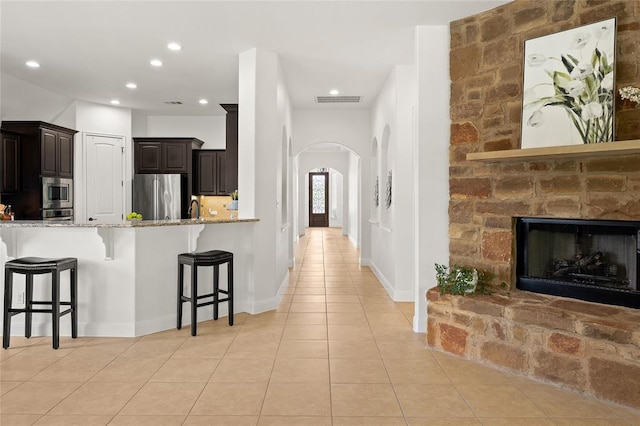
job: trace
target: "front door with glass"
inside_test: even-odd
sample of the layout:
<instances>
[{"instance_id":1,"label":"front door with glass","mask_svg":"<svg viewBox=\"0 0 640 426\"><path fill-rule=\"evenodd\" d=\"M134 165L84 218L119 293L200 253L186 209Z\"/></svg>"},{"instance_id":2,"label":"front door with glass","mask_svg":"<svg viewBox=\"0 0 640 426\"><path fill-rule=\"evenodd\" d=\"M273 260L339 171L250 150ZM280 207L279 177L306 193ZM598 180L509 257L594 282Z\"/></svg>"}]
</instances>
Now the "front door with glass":
<instances>
[{"instance_id":1,"label":"front door with glass","mask_svg":"<svg viewBox=\"0 0 640 426\"><path fill-rule=\"evenodd\" d=\"M309 227L329 227L329 222L328 208L329 200L329 176L328 172L309 172Z\"/></svg>"}]
</instances>

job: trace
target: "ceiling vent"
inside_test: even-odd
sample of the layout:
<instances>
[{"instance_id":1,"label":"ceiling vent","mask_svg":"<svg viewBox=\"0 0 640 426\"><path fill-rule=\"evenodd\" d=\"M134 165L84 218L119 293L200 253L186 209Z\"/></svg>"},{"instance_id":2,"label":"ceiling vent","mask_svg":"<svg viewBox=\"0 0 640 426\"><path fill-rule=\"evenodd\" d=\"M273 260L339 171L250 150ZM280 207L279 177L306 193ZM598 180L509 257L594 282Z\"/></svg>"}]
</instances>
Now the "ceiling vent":
<instances>
[{"instance_id":1,"label":"ceiling vent","mask_svg":"<svg viewBox=\"0 0 640 426\"><path fill-rule=\"evenodd\" d=\"M361 96L349 96L331 95L329 96L316 96L316 103L320 104L333 103L361 103Z\"/></svg>"},{"instance_id":2,"label":"ceiling vent","mask_svg":"<svg viewBox=\"0 0 640 426\"><path fill-rule=\"evenodd\" d=\"M164 101L165 104L170 105L181 105L184 103L181 101Z\"/></svg>"}]
</instances>

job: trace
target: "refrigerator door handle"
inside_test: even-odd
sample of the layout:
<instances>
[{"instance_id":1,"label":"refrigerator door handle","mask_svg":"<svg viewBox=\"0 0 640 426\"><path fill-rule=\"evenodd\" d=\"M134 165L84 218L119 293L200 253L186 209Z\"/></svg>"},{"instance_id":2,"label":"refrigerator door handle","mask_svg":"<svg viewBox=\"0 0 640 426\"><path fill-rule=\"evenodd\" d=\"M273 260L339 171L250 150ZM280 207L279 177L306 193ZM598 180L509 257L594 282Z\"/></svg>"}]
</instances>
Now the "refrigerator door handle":
<instances>
[{"instance_id":1,"label":"refrigerator door handle","mask_svg":"<svg viewBox=\"0 0 640 426\"><path fill-rule=\"evenodd\" d=\"M156 219L158 219L159 191L159 177L156 175L153 180L153 192L155 196L153 197L154 201L153 210L155 220Z\"/></svg>"}]
</instances>

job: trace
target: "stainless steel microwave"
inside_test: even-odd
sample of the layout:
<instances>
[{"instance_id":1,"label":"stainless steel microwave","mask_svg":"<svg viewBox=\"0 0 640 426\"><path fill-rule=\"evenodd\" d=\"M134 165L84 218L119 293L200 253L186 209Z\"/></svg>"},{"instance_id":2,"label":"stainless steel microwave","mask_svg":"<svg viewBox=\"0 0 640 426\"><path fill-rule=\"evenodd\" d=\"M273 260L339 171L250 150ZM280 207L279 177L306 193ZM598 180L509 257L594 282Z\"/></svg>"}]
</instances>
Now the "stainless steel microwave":
<instances>
[{"instance_id":1,"label":"stainless steel microwave","mask_svg":"<svg viewBox=\"0 0 640 426\"><path fill-rule=\"evenodd\" d=\"M68 178L50 177L42 177L42 209L69 209L73 208L73 180Z\"/></svg>"}]
</instances>

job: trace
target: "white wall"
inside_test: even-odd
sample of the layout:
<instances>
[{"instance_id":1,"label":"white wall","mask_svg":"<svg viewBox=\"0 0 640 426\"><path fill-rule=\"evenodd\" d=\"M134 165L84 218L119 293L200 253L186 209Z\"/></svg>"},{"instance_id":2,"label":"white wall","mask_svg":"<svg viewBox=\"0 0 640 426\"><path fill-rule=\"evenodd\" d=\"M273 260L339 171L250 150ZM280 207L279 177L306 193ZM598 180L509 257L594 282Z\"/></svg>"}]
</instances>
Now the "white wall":
<instances>
[{"instance_id":1,"label":"white wall","mask_svg":"<svg viewBox=\"0 0 640 426\"><path fill-rule=\"evenodd\" d=\"M74 100L65 96L52 92L3 72L0 76L0 119L5 120L25 120L42 121L70 128L75 128Z\"/></svg>"},{"instance_id":2,"label":"white wall","mask_svg":"<svg viewBox=\"0 0 640 426\"><path fill-rule=\"evenodd\" d=\"M344 198L343 182L344 184L343 174L332 169L329 172L329 227L343 227L344 203Z\"/></svg>"},{"instance_id":3,"label":"white wall","mask_svg":"<svg viewBox=\"0 0 640 426\"><path fill-rule=\"evenodd\" d=\"M373 140L379 141L378 145L378 160L376 166L378 170L372 174L379 176L379 205L378 209L380 221L376 223L367 222L371 235L371 252L369 265L391 297L395 300L396 278L395 262L399 256L396 250L396 239L397 225L394 213L397 203L396 194L392 194L392 203L390 207L386 207L386 197L387 177L390 170L393 174L393 183L392 187L394 190L408 182L398 181L395 159L395 150L398 145L407 142L399 139L399 126L396 115L398 107L397 84L397 68L390 73L371 110L371 134L368 150L372 152ZM402 211L397 219L399 222L405 219L407 212ZM366 193L371 194L376 183L372 181ZM408 167L402 163L403 168Z\"/></svg>"},{"instance_id":4,"label":"white wall","mask_svg":"<svg viewBox=\"0 0 640 426\"><path fill-rule=\"evenodd\" d=\"M426 291L435 285L434 263L448 264L449 252L448 226L449 178L448 172L449 132L450 127L449 108L450 91L449 69L449 26L420 26L416 32L417 94L417 131L415 164L417 175L415 191L417 223L415 232L418 237L417 248L417 265L416 306L414 320L414 330L423 332L426 328Z\"/></svg>"},{"instance_id":5,"label":"white wall","mask_svg":"<svg viewBox=\"0 0 640 426\"><path fill-rule=\"evenodd\" d=\"M377 147L379 159L377 163L378 171L372 174L380 177L379 194L379 215L374 215L379 221L373 220L368 223L371 229L371 268L395 301L415 301L415 265L417 253L415 245L415 171L414 161L415 153L415 132L416 82L414 66L397 66L390 74L372 109L372 136L371 151ZM388 172L392 172L392 201L390 207L385 206ZM374 140L380 143L374 144Z\"/></svg>"},{"instance_id":6,"label":"white wall","mask_svg":"<svg viewBox=\"0 0 640 426\"><path fill-rule=\"evenodd\" d=\"M448 254L448 168L449 126L449 75L448 71L449 37L448 27L417 27L416 32L416 66L397 66L390 75L380 92L372 109L371 143L378 141L380 188L380 222L364 223L371 228L371 267L394 300L415 300L414 331L426 330L426 290L435 284L433 263L446 261ZM391 207L387 210L384 204L387 170L393 171L393 194Z\"/></svg>"},{"instance_id":7,"label":"white wall","mask_svg":"<svg viewBox=\"0 0 640 426\"><path fill-rule=\"evenodd\" d=\"M350 152L349 159L349 167L347 191L344 191L348 194L347 198L348 214L348 224L347 235L354 245L361 248L361 252L365 251L369 253L369 246L365 247L361 237L364 222L368 216L368 209L358 208L363 205L361 186L361 177L362 173L361 166L363 160L358 156Z\"/></svg>"},{"instance_id":8,"label":"white wall","mask_svg":"<svg viewBox=\"0 0 640 426\"><path fill-rule=\"evenodd\" d=\"M146 134L134 134L134 136L163 137L196 137L204 142L202 149L226 149L226 115L208 116L161 116L149 115L146 121Z\"/></svg>"},{"instance_id":9,"label":"white wall","mask_svg":"<svg viewBox=\"0 0 640 426\"><path fill-rule=\"evenodd\" d=\"M311 145L321 142L332 142L341 144L353 151L361 157L368 157L367 150L370 131L370 115L368 109L356 110L330 110L308 109L294 109L293 114L293 125L296 130L296 136L293 142L293 154L296 155Z\"/></svg>"}]
</instances>

